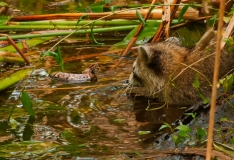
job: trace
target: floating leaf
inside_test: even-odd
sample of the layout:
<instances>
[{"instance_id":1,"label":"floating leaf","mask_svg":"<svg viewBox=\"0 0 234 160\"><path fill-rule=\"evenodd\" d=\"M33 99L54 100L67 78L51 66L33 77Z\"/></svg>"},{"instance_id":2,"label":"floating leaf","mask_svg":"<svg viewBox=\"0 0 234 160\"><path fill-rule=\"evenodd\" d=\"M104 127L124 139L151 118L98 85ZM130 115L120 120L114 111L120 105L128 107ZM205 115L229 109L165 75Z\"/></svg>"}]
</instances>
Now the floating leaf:
<instances>
[{"instance_id":1,"label":"floating leaf","mask_svg":"<svg viewBox=\"0 0 234 160\"><path fill-rule=\"evenodd\" d=\"M21 70L14 72L16 73L10 74L12 75L2 76L0 79L0 91L5 89L13 85L24 78L26 76L33 70L31 69L23 69L25 70Z\"/></svg>"},{"instance_id":2,"label":"floating leaf","mask_svg":"<svg viewBox=\"0 0 234 160\"><path fill-rule=\"evenodd\" d=\"M144 135L149 134L152 132L150 131L138 131L139 136L140 135Z\"/></svg>"},{"instance_id":3,"label":"floating leaf","mask_svg":"<svg viewBox=\"0 0 234 160\"><path fill-rule=\"evenodd\" d=\"M35 111L33 109L33 104L27 92L23 91L22 90L21 101L26 110L30 116L35 116Z\"/></svg>"},{"instance_id":4,"label":"floating leaf","mask_svg":"<svg viewBox=\"0 0 234 160\"><path fill-rule=\"evenodd\" d=\"M116 119L113 121L120 123L126 120L124 119Z\"/></svg>"}]
</instances>

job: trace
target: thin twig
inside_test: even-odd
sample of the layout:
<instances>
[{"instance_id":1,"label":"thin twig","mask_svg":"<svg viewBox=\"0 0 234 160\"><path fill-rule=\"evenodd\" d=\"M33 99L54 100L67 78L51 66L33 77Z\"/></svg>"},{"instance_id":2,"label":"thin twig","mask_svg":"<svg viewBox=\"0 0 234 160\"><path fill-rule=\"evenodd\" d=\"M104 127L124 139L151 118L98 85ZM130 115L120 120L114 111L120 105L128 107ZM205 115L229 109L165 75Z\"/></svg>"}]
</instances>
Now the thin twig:
<instances>
[{"instance_id":1,"label":"thin twig","mask_svg":"<svg viewBox=\"0 0 234 160\"><path fill-rule=\"evenodd\" d=\"M7 38L9 41L18 52L24 60L28 66L29 64L30 66L30 61L29 60L18 47L12 39L6 34L0 34L0 36L4 36L7 37Z\"/></svg>"},{"instance_id":2,"label":"thin twig","mask_svg":"<svg viewBox=\"0 0 234 160\"><path fill-rule=\"evenodd\" d=\"M151 42L152 43L156 42L163 38L164 38L165 34L164 31L167 23L171 23L171 22L173 19L178 8L181 1L182 0L175 0L170 9L171 11L171 17L170 22L163 21L160 25Z\"/></svg>"},{"instance_id":3,"label":"thin twig","mask_svg":"<svg viewBox=\"0 0 234 160\"><path fill-rule=\"evenodd\" d=\"M128 44L125 48L121 55L124 56L128 55L127 54L130 50L136 41L140 33L143 28L143 24L141 23L138 28L135 34L131 39ZM146 15L145 14L144 20L146 21L148 18L151 12L151 7L149 7L149 8ZM111 69L111 70L117 67L121 61L122 59L121 57L114 65ZM154 5L154 4L156 1L157 0L153 0L151 4L151 6Z\"/></svg>"},{"instance_id":4,"label":"thin twig","mask_svg":"<svg viewBox=\"0 0 234 160\"><path fill-rule=\"evenodd\" d=\"M212 90L212 96L211 101L210 116L209 121L208 136L207 149L206 156L206 160L210 160L211 158L212 147L213 139L214 120L215 116L216 98L217 92L217 87L219 73L220 63L221 44L222 35L223 23L223 19L225 7L225 0L221 0L223 1L220 1L220 9L218 27L217 43L216 48L215 61L214 72Z\"/></svg>"}]
</instances>

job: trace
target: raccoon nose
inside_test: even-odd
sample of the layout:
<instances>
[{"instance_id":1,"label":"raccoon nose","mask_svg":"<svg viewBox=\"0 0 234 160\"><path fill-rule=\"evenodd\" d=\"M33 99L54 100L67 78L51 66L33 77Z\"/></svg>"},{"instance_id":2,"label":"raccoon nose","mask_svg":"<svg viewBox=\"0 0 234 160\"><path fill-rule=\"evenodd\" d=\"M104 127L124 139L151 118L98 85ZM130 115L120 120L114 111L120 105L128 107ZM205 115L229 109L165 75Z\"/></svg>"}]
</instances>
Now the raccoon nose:
<instances>
[{"instance_id":1,"label":"raccoon nose","mask_svg":"<svg viewBox=\"0 0 234 160\"><path fill-rule=\"evenodd\" d=\"M128 84L129 82L129 80L126 80L123 82Z\"/></svg>"}]
</instances>

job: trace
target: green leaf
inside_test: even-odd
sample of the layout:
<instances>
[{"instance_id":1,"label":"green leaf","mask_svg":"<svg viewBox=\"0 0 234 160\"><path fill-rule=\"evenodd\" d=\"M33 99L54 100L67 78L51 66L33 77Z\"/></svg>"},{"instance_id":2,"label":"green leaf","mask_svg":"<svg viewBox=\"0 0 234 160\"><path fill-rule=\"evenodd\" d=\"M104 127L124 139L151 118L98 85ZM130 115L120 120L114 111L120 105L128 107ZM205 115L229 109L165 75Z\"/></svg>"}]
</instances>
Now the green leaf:
<instances>
[{"instance_id":1,"label":"green leaf","mask_svg":"<svg viewBox=\"0 0 234 160\"><path fill-rule=\"evenodd\" d=\"M92 24L91 30L91 34L90 32L93 42L94 40L94 43L100 45L104 44L105 43L101 43L97 42L97 41L94 36L93 30L95 22Z\"/></svg>"},{"instance_id":2,"label":"green leaf","mask_svg":"<svg viewBox=\"0 0 234 160\"><path fill-rule=\"evenodd\" d=\"M213 145L215 149L215 150L220 151L228 155L229 156L234 158L234 148L230 147L229 146L218 142L214 142Z\"/></svg>"},{"instance_id":3,"label":"green leaf","mask_svg":"<svg viewBox=\"0 0 234 160\"><path fill-rule=\"evenodd\" d=\"M199 87L200 89L200 85L197 75L196 75L194 79L193 86L198 94L201 98L203 100L203 104L207 104L210 100L209 98L204 97L204 95L200 92Z\"/></svg>"},{"instance_id":4,"label":"green leaf","mask_svg":"<svg viewBox=\"0 0 234 160\"><path fill-rule=\"evenodd\" d=\"M203 137L207 135L207 133L204 129L199 127L197 130L196 135L197 140L201 140Z\"/></svg>"},{"instance_id":5,"label":"green leaf","mask_svg":"<svg viewBox=\"0 0 234 160\"><path fill-rule=\"evenodd\" d=\"M229 13L229 15L234 14L234 5L232 5L231 10Z\"/></svg>"},{"instance_id":6,"label":"green leaf","mask_svg":"<svg viewBox=\"0 0 234 160\"><path fill-rule=\"evenodd\" d=\"M111 2L113 0L105 0L105 2L106 4Z\"/></svg>"},{"instance_id":7,"label":"green leaf","mask_svg":"<svg viewBox=\"0 0 234 160\"><path fill-rule=\"evenodd\" d=\"M231 144L234 144L234 136L232 136L231 140Z\"/></svg>"},{"instance_id":8,"label":"green leaf","mask_svg":"<svg viewBox=\"0 0 234 160\"><path fill-rule=\"evenodd\" d=\"M37 45L46 42L44 41L48 41L56 37L39 37L41 38L37 38L27 39L25 43L26 43L29 48L33 47L31 46L35 46ZM11 45L5 47L1 48L0 47L0 51L16 52L16 49ZM21 49L23 49L24 45L23 47L22 42L20 42L16 44L18 48L19 47Z\"/></svg>"},{"instance_id":9,"label":"green leaf","mask_svg":"<svg viewBox=\"0 0 234 160\"><path fill-rule=\"evenodd\" d=\"M224 117L219 120L222 122L224 122L228 120L226 117Z\"/></svg>"},{"instance_id":10,"label":"green leaf","mask_svg":"<svg viewBox=\"0 0 234 160\"><path fill-rule=\"evenodd\" d=\"M113 121L120 123L126 120L124 119L116 119Z\"/></svg>"},{"instance_id":11,"label":"green leaf","mask_svg":"<svg viewBox=\"0 0 234 160\"><path fill-rule=\"evenodd\" d=\"M178 144L182 142L181 138L180 138L176 135L172 135L172 138L176 146L178 146Z\"/></svg>"},{"instance_id":12,"label":"green leaf","mask_svg":"<svg viewBox=\"0 0 234 160\"><path fill-rule=\"evenodd\" d=\"M21 124L14 119L15 118L10 117L8 125L11 126L11 129L14 130Z\"/></svg>"},{"instance_id":13,"label":"green leaf","mask_svg":"<svg viewBox=\"0 0 234 160\"><path fill-rule=\"evenodd\" d=\"M185 125L180 125L174 129L177 129L184 132L191 132L191 128L189 126Z\"/></svg>"},{"instance_id":14,"label":"green leaf","mask_svg":"<svg viewBox=\"0 0 234 160\"><path fill-rule=\"evenodd\" d=\"M193 119L197 118L196 117L196 113L184 113L184 115L192 116Z\"/></svg>"},{"instance_id":15,"label":"green leaf","mask_svg":"<svg viewBox=\"0 0 234 160\"><path fill-rule=\"evenodd\" d=\"M148 22L147 24L143 29L139 35L137 40L136 43L137 44L139 45L144 44L150 40L154 35L157 30L159 25L161 24L159 23L154 23L154 26L151 26ZM138 27L137 27L133 29L121 42L114 44L114 46L119 47L125 47L135 34L138 29Z\"/></svg>"},{"instance_id":16,"label":"green leaf","mask_svg":"<svg viewBox=\"0 0 234 160\"><path fill-rule=\"evenodd\" d=\"M139 10L136 10L136 14L140 22L145 26L146 24L145 20L142 16L138 11Z\"/></svg>"},{"instance_id":17,"label":"green leaf","mask_svg":"<svg viewBox=\"0 0 234 160\"><path fill-rule=\"evenodd\" d=\"M171 126L169 126L171 125L167 123L163 123L165 124L163 125L158 129L161 130L165 128L170 128L170 129L173 133L173 130Z\"/></svg>"},{"instance_id":18,"label":"green leaf","mask_svg":"<svg viewBox=\"0 0 234 160\"><path fill-rule=\"evenodd\" d=\"M178 133L178 137L181 139L183 139L189 136L188 135L187 133L189 132L184 131L179 131Z\"/></svg>"},{"instance_id":19,"label":"green leaf","mask_svg":"<svg viewBox=\"0 0 234 160\"><path fill-rule=\"evenodd\" d=\"M195 89L199 89L200 85L197 75L196 75L193 82L193 85Z\"/></svg>"},{"instance_id":20,"label":"green leaf","mask_svg":"<svg viewBox=\"0 0 234 160\"><path fill-rule=\"evenodd\" d=\"M211 26L212 26L216 23L217 19L217 14L213 15L208 21L208 25Z\"/></svg>"},{"instance_id":21,"label":"green leaf","mask_svg":"<svg viewBox=\"0 0 234 160\"><path fill-rule=\"evenodd\" d=\"M139 136L140 135L144 135L149 134L152 132L150 131L138 131Z\"/></svg>"},{"instance_id":22,"label":"green leaf","mask_svg":"<svg viewBox=\"0 0 234 160\"><path fill-rule=\"evenodd\" d=\"M0 16L0 24L6 24L12 17L13 16ZM1 3L1 2L0 1L0 3Z\"/></svg>"},{"instance_id":23,"label":"green leaf","mask_svg":"<svg viewBox=\"0 0 234 160\"><path fill-rule=\"evenodd\" d=\"M35 111L33 109L33 104L27 92L23 91L22 90L21 101L26 110L30 116L35 116Z\"/></svg>"},{"instance_id":24,"label":"green leaf","mask_svg":"<svg viewBox=\"0 0 234 160\"><path fill-rule=\"evenodd\" d=\"M85 18L89 16L86 14L85 14L81 16L78 20L76 24L76 28L78 26L79 22L83 20Z\"/></svg>"},{"instance_id":25,"label":"green leaf","mask_svg":"<svg viewBox=\"0 0 234 160\"><path fill-rule=\"evenodd\" d=\"M134 152L136 155L140 155L142 154L136 151Z\"/></svg>"},{"instance_id":26,"label":"green leaf","mask_svg":"<svg viewBox=\"0 0 234 160\"><path fill-rule=\"evenodd\" d=\"M8 6L8 4L4 2L0 1L0 7L4 7Z\"/></svg>"},{"instance_id":27,"label":"green leaf","mask_svg":"<svg viewBox=\"0 0 234 160\"><path fill-rule=\"evenodd\" d=\"M117 7L113 6L111 6L110 9L113 13L115 11Z\"/></svg>"},{"instance_id":28,"label":"green leaf","mask_svg":"<svg viewBox=\"0 0 234 160\"><path fill-rule=\"evenodd\" d=\"M225 92L229 91L232 87L232 86L234 83L234 74L229 74L231 75L228 75L224 78L219 81L221 85L223 88L224 92Z\"/></svg>"},{"instance_id":29,"label":"green leaf","mask_svg":"<svg viewBox=\"0 0 234 160\"><path fill-rule=\"evenodd\" d=\"M52 51L47 51L43 53L43 54L47 56L51 56L54 57L55 60L59 65L62 69L63 72L64 70L64 63L62 58L62 54L60 50L60 46L58 44L57 49L57 53Z\"/></svg>"},{"instance_id":30,"label":"green leaf","mask_svg":"<svg viewBox=\"0 0 234 160\"><path fill-rule=\"evenodd\" d=\"M102 13L103 11L103 9L105 5L92 5L94 6L89 6L90 11L94 13Z\"/></svg>"},{"instance_id":31,"label":"green leaf","mask_svg":"<svg viewBox=\"0 0 234 160\"><path fill-rule=\"evenodd\" d=\"M178 22L180 22L181 21L183 16L189 7L189 5L185 5L181 10L178 17Z\"/></svg>"},{"instance_id":32,"label":"green leaf","mask_svg":"<svg viewBox=\"0 0 234 160\"><path fill-rule=\"evenodd\" d=\"M23 70L19 70L14 73L10 75L11 74L7 74L3 76L3 74L0 78L0 91L1 91L13 85L21 80L26 76L33 70L31 69L21 69Z\"/></svg>"}]
</instances>

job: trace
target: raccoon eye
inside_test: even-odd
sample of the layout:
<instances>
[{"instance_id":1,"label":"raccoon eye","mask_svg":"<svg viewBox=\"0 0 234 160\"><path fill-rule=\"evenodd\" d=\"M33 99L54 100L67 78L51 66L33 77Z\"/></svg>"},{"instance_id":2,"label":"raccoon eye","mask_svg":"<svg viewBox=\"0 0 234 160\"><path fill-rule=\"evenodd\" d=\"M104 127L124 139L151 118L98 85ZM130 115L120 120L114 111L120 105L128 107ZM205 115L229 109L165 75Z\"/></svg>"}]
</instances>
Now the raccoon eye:
<instances>
[{"instance_id":1,"label":"raccoon eye","mask_svg":"<svg viewBox=\"0 0 234 160\"><path fill-rule=\"evenodd\" d=\"M133 72L133 78L140 83L142 83L142 80L133 70L132 74Z\"/></svg>"}]
</instances>

